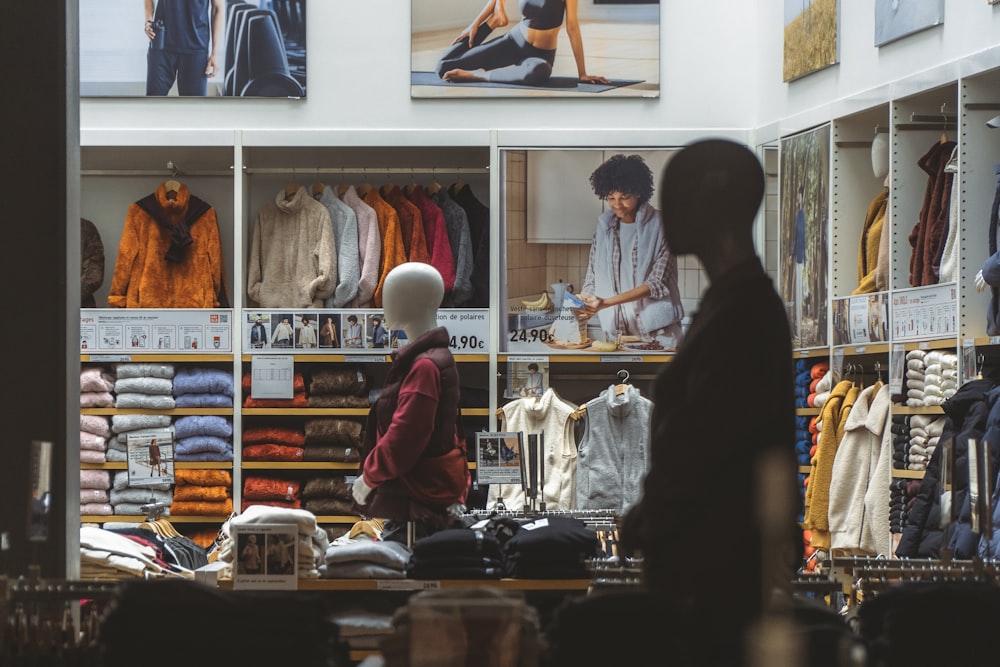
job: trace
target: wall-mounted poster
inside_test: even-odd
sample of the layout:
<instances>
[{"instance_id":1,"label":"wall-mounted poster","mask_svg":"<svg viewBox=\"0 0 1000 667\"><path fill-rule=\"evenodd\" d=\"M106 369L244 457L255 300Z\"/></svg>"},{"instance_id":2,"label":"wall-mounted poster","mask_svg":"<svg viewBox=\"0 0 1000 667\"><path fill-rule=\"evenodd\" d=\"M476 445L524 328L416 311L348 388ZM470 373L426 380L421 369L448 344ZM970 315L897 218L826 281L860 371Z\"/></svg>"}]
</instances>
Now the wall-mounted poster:
<instances>
[{"instance_id":1,"label":"wall-mounted poster","mask_svg":"<svg viewBox=\"0 0 1000 667\"><path fill-rule=\"evenodd\" d=\"M914 33L943 23L944 0L875 0L875 32L874 45L881 46Z\"/></svg>"},{"instance_id":2,"label":"wall-mounted poster","mask_svg":"<svg viewBox=\"0 0 1000 667\"><path fill-rule=\"evenodd\" d=\"M632 97L659 98L660 7L658 1L611 5L554 0L411 0L411 98L530 97Z\"/></svg>"},{"instance_id":3,"label":"wall-mounted poster","mask_svg":"<svg viewBox=\"0 0 1000 667\"><path fill-rule=\"evenodd\" d=\"M828 312L828 261L827 240L829 216L830 125L826 124L818 128L784 138L780 141L780 226L779 249L780 293L785 304L792 330L793 346L798 349L827 346Z\"/></svg>"},{"instance_id":4,"label":"wall-mounted poster","mask_svg":"<svg viewBox=\"0 0 1000 667\"><path fill-rule=\"evenodd\" d=\"M784 0L784 36L783 81L787 82L838 63L839 4L837 0Z\"/></svg>"},{"instance_id":5,"label":"wall-mounted poster","mask_svg":"<svg viewBox=\"0 0 1000 667\"><path fill-rule=\"evenodd\" d=\"M501 321L501 351L520 355L579 354L627 354L638 355L672 353L683 338L685 327L707 282L696 258L671 256L662 232L656 183L673 149L566 149L505 149L502 154L505 177L503 219L501 306L506 315Z\"/></svg>"},{"instance_id":6,"label":"wall-mounted poster","mask_svg":"<svg viewBox=\"0 0 1000 667\"><path fill-rule=\"evenodd\" d=\"M305 0L79 0L79 60L81 97L258 97L303 98L306 92Z\"/></svg>"}]
</instances>

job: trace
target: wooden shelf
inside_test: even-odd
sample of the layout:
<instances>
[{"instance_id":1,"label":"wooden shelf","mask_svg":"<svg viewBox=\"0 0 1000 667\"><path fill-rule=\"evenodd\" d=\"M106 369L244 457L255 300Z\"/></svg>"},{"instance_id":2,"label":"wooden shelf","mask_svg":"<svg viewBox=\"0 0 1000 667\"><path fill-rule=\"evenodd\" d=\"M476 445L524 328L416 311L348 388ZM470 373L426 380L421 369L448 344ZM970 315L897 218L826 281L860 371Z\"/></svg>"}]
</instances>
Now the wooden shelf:
<instances>
[{"instance_id":1,"label":"wooden shelf","mask_svg":"<svg viewBox=\"0 0 1000 667\"><path fill-rule=\"evenodd\" d=\"M892 405L891 410L892 414L909 415L943 415L944 411L942 406L900 406Z\"/></svg>"},{"instance_id":2,"label":"wooden shelf","mask_svg":"<svg viewBox=\"0 0 1000 667\"><path fill-rule=\"evenodd\" d=\"M217 462L205 462L175 461L174 464L175 469L233 469L233 461ZM80 463L81 469L114 470L124 470L128 468L126 462L108 462L99 464L89 463Z\"/></svg>"},{"instance_id":3,"label":"wooden shelf","mask_svg":"<svg viewBox=\"0 0 1000 667\"><path fill-rule=\"evenodd\" d=\"M283 462L277 461L273 462L265 461L244 461L240 464L242 469L273 470L357 470L360 464L356 462L327 462L323 461L309 462L300 461L292 462L287 461Z\"/></svg>"},{"instance_id":4,"label":"wooden shelf","mask_svg":"<svg viewBox=\"0 0 1000 667\"><path fill-rule=\"evenodd\" d=\"M870 354L886 354L890 351L890 347L889 343L868 343L870 344L837 346L833 350L843 350L844 356L854 356Z\"/></svg>"},{"instance_id":5,"label":"wooden shelf","mask_svg":"<svg viewBox=\"0 0 1000 667\"><path fill-rule=\"evenodd\" d=\"M209 362L232 362L235 356L231 353L226 354L206 353L186 353L164 354L127 352L118 353L80 354L80 361L92 363L129 363L128 359L137 362L182 362L186 363ZM103 358L115 357L115 361L108 361ZM99 357L95 362L94 357Z\"/></svg>"},{"instance_id":6,"label":"wooden shelf","mask_svg":"<svg viewBox=\"0 0 1000 667\"><path fill-rule=\"evenodd\" d=\"M592 579L476 579L470 580L458 579L422 580L400 579L299 579L297 590L304 591L415 591L434 589L451 589L474 588L486 586L503 590L526 591L586 591L592 583ZM233 583L231 579L218 579L217 586L222 589L232 589Z\"/></svg>"},{"instance_id":7,"label":"wooden shelf","mask_svg":"<svg viewBox=\"0 0 1000 667\"><path fill-rule=\"evenodd\" d=\"M84 515L79 518L84 523L140 523L147 520L146 515ZM228 520L229 516L211 515L186 515L182 516L164 516L164 518L175 524L186 523L210 523L221 524Z\"/></svg>"},{"instance_id":8,"label":"wooden shelf","mask_svg":"<svg viewBox=\"0 0 1000 667\"><path fill-rule=\"evenodd\" d=\"M793 358L807 358L830 357L830 349L825 347L823 348L801 349L793 351Z\"/></svg>"},{"instance_id":9,"label":"wooden shelf","mask_svg":"<svg viewBox=\"0 0 1000 667\"><path fill-rule=\"evenodd\" d=\"M317 353L292 353L293 361L299 363L380 363L371 360L372 357L381 357L380 362L388 363L392 361L391 356L382 354L374 350L367 350L363 352L351 354ZM457 363L488 362L491 355L484 353L466 354L454 352L453 357ZM254 356L268 356L276 352L272 351L258 355L247 353L241 355L242 362L250 362ZM362 360L357 359L362 356Z\"/></svg>"},{"instance_id":10,"label":"wooden shelf","mask_svg":"<svg viewBox=\"0 0 1000 667\"><path fill-rule=\"evenodd\" d=\"M939 339L910 342L904 343L904 350L908 351L915 350L948 349L955 351L959 346L959 341L955 338Z\"/></svg>"},{"instance_id":11,"label":"wooden shelf","mask_svg":"<svg viewBox=\"0 0 1000 667\"><path fill-rule=\"evenodd\" d=\"M892 477L895 478L918 479L923 479L925 475L925 471L921 470L912 470L898 469L892 468Z\"/></svg>"},{"instance_id":12,"label":"wooden shelf","mask_svg":"<svg viewBox=\"0 0 1000 667\"><path fill-rule=\"evenodd\" d=\"M499 354L497 358L498 363L506 363L509 357L520 358L518 357L538 356L547 357L549 363L670 363L673 359L675 353L664 353L653 355L647 355L625 352L611 352L607 353L575 354L540 354L536 355L528 354Z\"/></svg>"},{"instance_id":13,"label":"wooden shelf","mask_svg":"<svg viewBox=\"0 0 1000 667\"><path fill-rule=\"evenodd\" d=\"M207 415L230 416L234 414L234 408L221 408L217 407L209 408L184 408L162 409L140 408L117 408L109 407L107 408L80 408L80 414L88 415L102 415L107 416L133 414L182 415Z\"/></svg>"},{"instance_id":14,"label":"wooden shelf","mask_svg":"<svg viewBox=\"0 0 1000 667\"><path fill-rule=\"evenodd\" d=\"M821 408L796 408L796 416L818 416L821 412Z\"/></svg>"}]
</instances>

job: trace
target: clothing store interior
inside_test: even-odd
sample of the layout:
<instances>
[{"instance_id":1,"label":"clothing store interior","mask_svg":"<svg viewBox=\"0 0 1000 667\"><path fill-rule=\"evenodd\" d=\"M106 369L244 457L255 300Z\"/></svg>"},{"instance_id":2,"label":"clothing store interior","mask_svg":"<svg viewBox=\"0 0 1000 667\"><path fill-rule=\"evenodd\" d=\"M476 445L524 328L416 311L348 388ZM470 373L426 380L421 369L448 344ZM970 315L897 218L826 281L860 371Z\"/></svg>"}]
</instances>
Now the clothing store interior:
<instances>
[{"instance_id":1,"label":"clothing store interior","mask_svg":"<svg viewBox=\"0 0 1000 667\"><path fill-rule=\"evenodd\" d=\"M1000 617L1000 1L802 0L700 3L671 0L377 0L355 3L297 0L66 0L10 5L2 29L10 67L7 89L24 91L2 128L9 190L27 195L44 182L48 195L9 197L11 251L2 266L11 313L34 333L9 332L8 433L0 476L0 664L11 667L293 663L326 667L668 665L869 667L991 663Z\"/></svg>"}]
</instances>

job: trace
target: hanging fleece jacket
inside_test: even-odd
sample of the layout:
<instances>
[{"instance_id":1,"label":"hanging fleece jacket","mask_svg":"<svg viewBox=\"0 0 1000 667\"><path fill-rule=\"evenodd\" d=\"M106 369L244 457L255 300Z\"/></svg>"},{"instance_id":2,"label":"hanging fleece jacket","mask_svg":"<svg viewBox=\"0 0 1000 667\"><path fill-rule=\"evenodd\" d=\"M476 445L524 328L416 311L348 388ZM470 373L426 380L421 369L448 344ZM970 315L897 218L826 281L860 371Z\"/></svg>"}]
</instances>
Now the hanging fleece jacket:
<instances>
[{"instance_id":1,"label":"hanging fleece jacket","mask_svg":"<svg viewBox=\"0 0 1000 667\"><path fill-rule=\"evenodd\" d=\"M382 292L386 276L394 267L407 261L406 251L403 241L402 230L399 217L394 207L381 196L378 189L370 185L364 185L358 190L364 202L374 209L377 218L382 250L379 276L373 296L373 304L380 309L382 305Z\"/></svg>"},{"instance_id":2,"label":"hanging fleece jacket","mask_svg":"<svg viewBox=\"0 0 1000 667\"><path fill-rule=\"evenodd\" d=\"M206 308L229 307L225 289L223 253L215 210L210 205L191 194L187 186L181 184L172 198L168 196L165 185L161 184L156 191L129 206L121 238L108 298L108 306L114 308Z\"/></svg>"},{"instance_id":3,"label":"hanging fleece jacket","mask_svg":"<svg viewBox=\"0 0 1000 667\"><path fill-rule=\"evenodd\" d=\"M471 278L473 268L473 251L467 213L463 208L451 198L446 189L435 184L428 189L430 198L440 207L447 229L455 272L455 282L452 292L446 299L446 304L456 307L466 306L474 294ZM434 187L438 188L432 192Z\"/></svg>"},{"instance_id":4,"label":"hanging fleece jacket","mask_svg":"<svg viewBox=\"0 0 1000 667\"><path fill-rule=\"evenodd\" d=\"M622 515L637 502L642 492L642 481L648 469L649 451L649 426L652 413L652 401L642 396L638 389L630 385L620 385L625 389L620 394L612 384L600 395L585 404L585 430L578 447L575 484L577 509L612 509Z\"/></svg>"},{"instance_id":5,"label":"hanging fleece jacket","mask_svg":"<svg viewBox=\"0 0 1000 667\"><path fill-rule=\"evenodd\" d=\"M885 464L891 460L890 397L888 384L880 384L864 387L847 416L844 436L835 455L829 492L829 507L828 512L832 551L851 555L861 553L889 555L888 507L887 503L889 474ZM878 507L878 528L870 525L873 518L867 503L868 491L874 491L872 485L879 487L878 492L872 494L884 508ZM861 545L863 535L876 544ZM876 469L881 470L884 480L876 477Z\"/></svg>"},{"instance_id":6,"label":"hanging fleece jacket","mask_svg":"<svg viewBox=\"0 0 1000 667\"><path fill-rule=\"evenodd\" d=\"M327 208L333 229L337 265L336 286L332 295L325 300L324 307L342 308L347 307L357 294L359 286L360 270L358 239L358 224L355 212L348 204L338 198L330 186L326 185L315 198Z\"/></svg>"},{"instance_id":7,"label":"hanging fleece jacket","mask_svg":"<svg viewBox=\"0 0 1000 667\"><path fill-rule=\"evenodd\" d=\"M941 250L947 236L947 219L953 178L954 174L945 171L953 150L957 144L953 140L934 143L917 162L918 167L928 175L922 204L917 223L910 232L909 239L912 249L910 264L910 283L913 287L937 284Z\"/></svg>"},{"instance_id":8,"label":"hanging fleece jacket","mask_svg":"<svg viewBox=\"0 0 1000 667\"><path fill-rule=\"evenodd\" d=\"M570 415L578 408L560 397L550 386L541 397L516 399L500 408L504 431L513 432L522 431L525 435L523 447L527 448L527 435L544 433L544 452L539 451L539 458L544 457L544 483L543 496L549 510L574 509L575 495L574 480L577 455L574 433L574 422ZM526 500L520 484L490 484L488 503L492 507L500 498L508 509L522 509Z\"/></svg>"},{"instance_id":9,"label":"hanging fleece jacket","mask_svg":"<svg viewBox=\"0 0 1000 667\"><path fill-rule=\"evenodd\" d=\"M379 190L382 198L394 208L397 214L401 228L401 236L408 261L430 263L430 254L423 221L419 208L408 200L399 186L392 184L385 184Z\"/></svg>"},{"instance_id":10,"label":"hanging fleece jacket","mask_svg":"<svg viewBox=\"0 0 1000 667\"><path fill-rule=\"evenodd\" d=\"M418 208L423 223L425 238L429 255L428 263L435 267L441 275L444 282L446 299L450 294L455 284L455 266L452 254L451 244L441 208L428 197L423 187L418 184L407 185L404 191L405 197Z\"/></svg>"},{"instance_id":11,"label":"hanging fleece jacket","mask_svg":"<svg viewBox=\"0 0 1000 667\"><path fill-rule=\"evenodd\" d=\"M943 244L939 261L938 281L941 283L958 281L959 277L958 260L958 244L960 217L960 196L949 196L947 215L947 231L945 240ZM959 168L958 161L958 149L956 145L944 170L945 174L950 174L953 180Z\"/></svg>"},{"instance_id":12,"label":"hanging fleece jacket","mask_svg":"<svg viewBox=\"0 0 1000 667\"><path fill-rule=\"evenodd\" d=\"M842 415L845 420L849 409L846 405L846 400L852 393L856 396L858 390L850 380L842 380L835 385L823 407L820 417L821 426L817 451L811 466L806 497L805 520L805 527L811 530L811 545L818 549L830 549L829 521L828 516L830 481L839 440L838 425Z\"/></svg>"},{"instance_id":13,"label":"hanging fleece jacket","mask_svg":"<svg viewBox=\"0 0 1000 667\"><path fill-rule=\"evenodd\" d=\"M262 308L322 308L325 299L334 293L337 276L337 258L330 216L327 208L312 198L304 187L300 187L290 198L286 198L284 188L259 209L252 233L250 256L247 272L247 295Z\"/></svg>"},{"instance_id":14,"label":"hanging fleece jacket","mask_svg":"<svg viewBox=\"0 0 1000 667\"><path fill-rule=\"evenodd\" d=\"M357 292L354 299L349 305L353 308L370 307L380 275L382 242L379 233L378 217L374 209L362 200L352 184L343 187L340 197L355 213L357 225L359 262L360 267Z\"/></svg>"},{"instance_id":15,"label":"hanging fleece jacket","mask_svg":"<svg viewBox=\"0 0 1000 667\"><path fill-rule=\"evenodd\" d=\"M880 247L882 236L882 231L887 214L889 189L885 187L869 204L862 232L859 250L858 271L858 287L851 293L857 295L875 292L885 288L878 287L876 277L880 253Z\"/></svg>"}]
</instances>

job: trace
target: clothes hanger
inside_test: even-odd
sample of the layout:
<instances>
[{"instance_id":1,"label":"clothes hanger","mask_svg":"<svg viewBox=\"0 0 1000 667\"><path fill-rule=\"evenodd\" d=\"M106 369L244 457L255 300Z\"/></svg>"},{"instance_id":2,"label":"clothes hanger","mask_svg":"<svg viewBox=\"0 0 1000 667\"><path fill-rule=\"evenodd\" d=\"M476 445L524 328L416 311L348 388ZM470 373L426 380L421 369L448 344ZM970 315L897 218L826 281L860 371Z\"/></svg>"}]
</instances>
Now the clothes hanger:
<instances>
[{"instance_id":1,"label":"clothes hanger","mask_svg":"<svg viewBox=\"0 0 1000 667\"><path fill-rule=\"evenodd\" d=\"M284 197L286 201L291 200L301 187L299 183L292 181L287 184L284 189Z\"/></svg>"},{"instance_id":2,"label":"clothes hanger","mask_svg":"<svg viewBox=\"0 0 1000 667\"><path fill-rule=\"evenodd\" d=\"M320 196L324 190L327 185L318 181L311 184L310 189L311 194L315 198Z\"/></svg>"},{"instance_id":3,"label":"clothes hanger","mask_svg":"<svg viewBox=\"0 0 1000 667\"><path fill-rule=\"evenodd\" d=\"M628 382L630 375L627 369L622 369L618 371L617 375L620 380L619 384L615 385L614 392L615 396L620 396L627 392L629 386Z\"/></svg>"}]
</instances>

